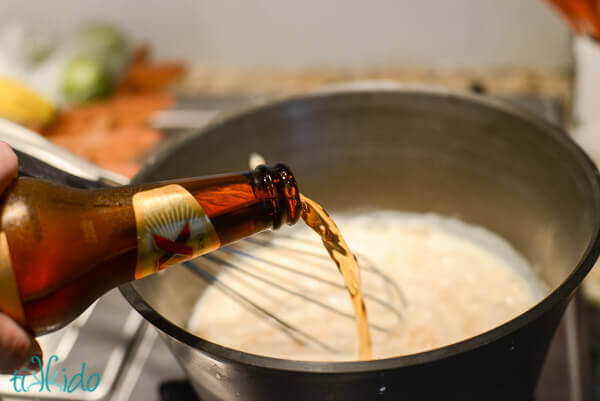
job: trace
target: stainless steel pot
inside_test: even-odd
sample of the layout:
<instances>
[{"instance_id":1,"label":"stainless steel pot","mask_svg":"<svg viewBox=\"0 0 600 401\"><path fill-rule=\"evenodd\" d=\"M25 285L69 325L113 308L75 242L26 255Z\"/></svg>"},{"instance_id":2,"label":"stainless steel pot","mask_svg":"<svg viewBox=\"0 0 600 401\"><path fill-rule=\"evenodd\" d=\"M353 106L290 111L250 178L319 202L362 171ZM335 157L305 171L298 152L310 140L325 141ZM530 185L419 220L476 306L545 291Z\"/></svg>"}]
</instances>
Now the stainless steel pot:
<instances>
[{"instance_id":1,"label":"stainless steel pot","mask_svg":"<svg viewBox=\"0 0 600 401\"><path fill-rule=\"evenodd\" d=\"M562 130L500 103L479 97L432 90L388 87L380 85L324 91L241 111L220 119L202 131L187 136L152 159L133 182L142 182L247 169L248 154L258 151L271 161L283 161L291 166L303 191L333 211L358 208L385 208L452 215L499 233L527 258L552 291L542 302L500 327L448 347L409 356L364 362L331 363L290 361L256 356L223 347L192 335L184 329L196 299L206 287L203 281L184 267L174 267L158 275L122 287L122 291L134 307L155 326L187 372L202 401L307 400L529 400L547 350L566 305L599 255L600 187L596 167ZM0 119L0 137L20 150L20 172L82 187L95 187L128 181L68 155L57 159L55 149L40 156L40 139ZM36 158L44 160L51 165L41 165Z\"/></svg>"},{"instance_id":2,"label":"stainless steel pot","mask_svg":"<svg viewBox=\"0 0 600 401\"><path fill-rule=\"evenodd\" d=\"M229 349L196 337L184 329L195 302L206 286L203 281L182 266L125 286L121 290L133 306L156 327L179 360L203 400L397 400L509 400L530 399L549 344L568 301L597 258L599 250L600 194L597 168L561 129L497 102L479 97L434 90L370 87L325 91L244 110L229 116L165 149L135 178L135 182L150 181L246 169L249 152L260 152L270 161L282 161L292 167L302 191L331 210L383 208L457 216L467 222L483 226L503 236L529 260L552 291L541 303L500 327L453 345L416 355L365 362L330 363L289 361L252 355Z\"/></svg>"}]
</instances>

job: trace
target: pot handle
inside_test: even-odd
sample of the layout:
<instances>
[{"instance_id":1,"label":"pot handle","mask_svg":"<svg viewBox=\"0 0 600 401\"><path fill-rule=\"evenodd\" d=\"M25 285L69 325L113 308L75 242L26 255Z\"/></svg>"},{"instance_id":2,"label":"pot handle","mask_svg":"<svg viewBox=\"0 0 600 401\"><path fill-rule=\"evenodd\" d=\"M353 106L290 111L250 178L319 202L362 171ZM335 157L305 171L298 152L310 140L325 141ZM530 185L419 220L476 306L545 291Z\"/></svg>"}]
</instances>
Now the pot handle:
<instances>
[{"instance_id":1,"label":"pot handle","mask_svg":"<svg viewBox=\"0 0 600 401\"><path fill-rule=\"evenodd\" d=\"M119 185L126 185L130 182L129 178L97 166L52 143L36 133L7 120L0 118L0 140L9 144L15 151L19 159L19 174L48 180L53 182L81 188L98 188Z\"/></svg>"}]
</instances>

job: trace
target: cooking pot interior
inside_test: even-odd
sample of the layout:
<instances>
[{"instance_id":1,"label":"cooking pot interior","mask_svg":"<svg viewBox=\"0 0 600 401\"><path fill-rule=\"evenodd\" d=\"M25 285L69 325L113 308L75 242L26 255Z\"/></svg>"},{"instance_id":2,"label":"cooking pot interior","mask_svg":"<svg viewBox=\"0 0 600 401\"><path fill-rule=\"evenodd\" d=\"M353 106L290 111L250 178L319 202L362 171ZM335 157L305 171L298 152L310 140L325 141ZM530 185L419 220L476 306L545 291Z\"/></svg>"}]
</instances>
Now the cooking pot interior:
<instances>
[{"instance_id":1,"label":"cooking pot interior","mask_svg":"<svg viewBox=\"0 0 600 401\"><path fill-rule=\"evenodd\" d=\"M301 191L323 205L331 212L378 209L392 209L414 212L432 212L459 218L466 222L482 226L503 236L533 265L536 272L551 288L556 288L575 268L592 241L598 222L598 196L594 174L585 157L559 130L536 120L472 98L446 94L404 91L360 91L310 96L259 108L212 125L201 134L191 135L160 155L135 180L139 182L220 173L248 169L248 157L251 152L260 152L269 163L285 162L295 174ZM176 325L185 326L197 298L207 284L185 268L180 266L132 284L151 308Z\"/></svg>"}]
</instances>

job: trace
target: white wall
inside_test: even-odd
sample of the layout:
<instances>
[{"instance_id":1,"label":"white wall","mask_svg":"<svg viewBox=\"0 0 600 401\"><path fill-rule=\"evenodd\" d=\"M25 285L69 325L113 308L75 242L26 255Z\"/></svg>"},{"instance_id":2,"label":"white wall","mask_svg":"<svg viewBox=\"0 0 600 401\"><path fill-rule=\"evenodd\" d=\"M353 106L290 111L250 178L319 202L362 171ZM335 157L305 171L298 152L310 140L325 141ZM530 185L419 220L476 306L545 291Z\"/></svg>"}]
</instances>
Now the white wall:
<instances>
[{"instance_id":1,"label":"white wall","mask_svg":"<svg viewBox=\"0 0 600 401\"><path fill-rule=\"evenodd\" d=\"M279 0L142 0L136 1L114 0L0 0L0 24L10 20L21 20L65 30L85 18L96 17L110 18L121 24L137 39L151 40L155 45L156 53L160 58L184 59L210 67L262 68L353 67L482 67L523 66L530 67L559 67L569 65L569 35L566 27L544 0L305 0L301 1Z\"/></svg>"}]
</instances>

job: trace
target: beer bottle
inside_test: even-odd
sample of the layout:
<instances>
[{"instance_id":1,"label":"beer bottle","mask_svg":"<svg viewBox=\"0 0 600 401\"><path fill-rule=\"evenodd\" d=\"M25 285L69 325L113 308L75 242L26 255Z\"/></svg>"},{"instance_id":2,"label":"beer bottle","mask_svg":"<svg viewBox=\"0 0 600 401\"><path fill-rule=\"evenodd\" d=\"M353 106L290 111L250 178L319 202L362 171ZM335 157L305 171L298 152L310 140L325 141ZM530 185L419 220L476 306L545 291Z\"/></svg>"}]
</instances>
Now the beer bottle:
<instances>
[{"instance_id":1,"label":"beer bottle","mask_svg":"<svg viewBox=\"0 0 600 401\"><path fill-rule=\"evenodd\" d=\"M18 178L4 194L0 211L0 311L11 316L36 335L55 331L73 320L105 292L126 282L142 278L175 264L201 255L255 233L269 229L277 229L284 223L291 225L297 222L301 213L299 193L294 176L286 166L279 164L273 167L261 166L248 173L231 174L97 190L80 190L30 178Z\"/></svg>"}]
</instances>

